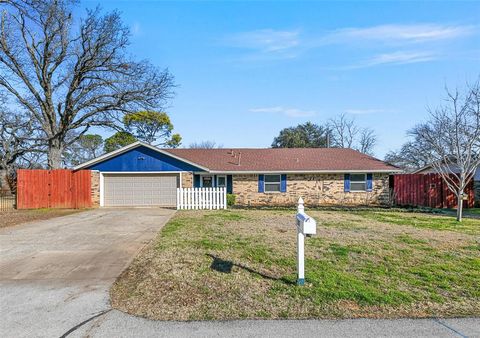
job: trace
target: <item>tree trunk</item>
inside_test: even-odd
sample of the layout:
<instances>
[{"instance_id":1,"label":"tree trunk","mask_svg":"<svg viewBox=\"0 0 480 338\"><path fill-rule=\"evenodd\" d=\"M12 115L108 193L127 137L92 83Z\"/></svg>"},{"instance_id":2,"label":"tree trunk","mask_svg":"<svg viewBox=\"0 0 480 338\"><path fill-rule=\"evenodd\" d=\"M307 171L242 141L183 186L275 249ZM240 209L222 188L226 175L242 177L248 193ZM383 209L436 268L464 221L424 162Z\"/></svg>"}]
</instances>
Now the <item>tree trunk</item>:
<instances>
[{"instance_id":1,"label":"tree trunk","mask_svg":"<svg viewBox=\"0 0 480 338\"><path fill-rule=\"evenodd\" d=\"M463 191L457 195L457 215L456 219L459 223L460 222L462 221L463 205Z\"/></svg>"},{"instance_id":2,"label":"tree trunk","mask_svg":"<svg viewBox=\"0 0 480 338\"><path fill-rule=\"evenodd\" d=\"M7 166L6 169L6 177L7 183L12 194L16 194L17 188L16 171L14 167L12 166Z\"/></svg>"},{"instance_id":3,"label":"tree trunk","mask_svg":"<svg viewBox=\"0 0 480 338\"><path fill-rule=\"evenodd\" d=\"M48 159L47 163L48 165L48 169L60 169L62 166L62 154L64 149L63 148L64 146L62 141L58 139L54 139L49 141L48 148Z\"/></svg>"}]
</instances>

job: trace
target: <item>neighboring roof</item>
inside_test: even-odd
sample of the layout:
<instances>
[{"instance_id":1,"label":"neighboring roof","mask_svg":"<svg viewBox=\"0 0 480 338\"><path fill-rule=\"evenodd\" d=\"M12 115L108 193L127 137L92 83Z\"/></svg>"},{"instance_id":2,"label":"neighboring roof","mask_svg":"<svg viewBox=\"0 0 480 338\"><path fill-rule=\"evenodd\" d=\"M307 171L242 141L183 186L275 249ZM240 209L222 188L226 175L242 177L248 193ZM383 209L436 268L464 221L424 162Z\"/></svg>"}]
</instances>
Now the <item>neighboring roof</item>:
<instances>
[{"instance_id":1,"label":"neighboring roof","mask_svg":"<svg viewBox=\"0 0 480 338\"><path fill-rule=\"evenodd\" d=\"M429 164L425 166L415 170L410 173L415 174L419 174L425 171L430 170L434 167L430 164Z\"/></svg>"},{"instance_id":2,"label":"neighboring roof","mask_svg":"<svg viewBox=\"0 0 480 338\"><path fill-rule=\"evenodd\" d=\"M400 172L399 168L388 164L378 159L351 149L333 148L269 148L259 149L255 148L195 149L162 149L139 141L79 165L73 169L76 170L88 167L119 155L137 147L143 146L194 166L208 172L237 173L284 172Z\"/></svg>"},{"instance_id":3,"label":"neighboring roof","mask_svg":"<svg viewBox=\"0 0 480 338\"><path fill-rule=\"evenodd\" d=\"M432 165L434 164L429 164L412 172L412 174L424 174L433 173L437 172L437 169ZM474 180L476 181L480 180L480 165L476 170L474 176ZM459 171L459 169L457 168L453 168L452 171L454 173L458 173ZM453 164L449 167L452 168Z\"/></svg>"},{"instance_id":4,"label":"neighboring roof","mask_svg":"<svg viewBox=\"0 0 480 338\"><path fill-rule=\"evenodd\" d=\"M402 171L398 168L370 156L351 149L333 148L270 148L262 149L242 148L233 149L229 148L221 149L163 149L167 152L208 168L210 172L347 172L395 172Z\"/></svg>"}]
</instances>

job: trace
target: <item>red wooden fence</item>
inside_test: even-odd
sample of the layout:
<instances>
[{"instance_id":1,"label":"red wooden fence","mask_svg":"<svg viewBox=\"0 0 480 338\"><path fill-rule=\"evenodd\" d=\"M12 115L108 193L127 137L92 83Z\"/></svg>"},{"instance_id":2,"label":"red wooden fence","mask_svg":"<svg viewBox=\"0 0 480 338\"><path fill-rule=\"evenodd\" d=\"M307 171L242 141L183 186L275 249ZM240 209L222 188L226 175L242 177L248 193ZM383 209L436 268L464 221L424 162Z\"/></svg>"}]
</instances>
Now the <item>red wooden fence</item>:
<instances>
[{"instance_id":1,"label":"red wooden fence","mask_svg":"<svg viewBox=\"0 0 480 338\"><path fill-rule=\"evenodd\" d=\"M89 170L85 170L75 171L63 169L53 170L30 170L22 169L17 171L17 209L23 209L46 208L86 208L92 206L91 193L91 174Z\"/></svg>"},{"instance_id":2,"label":"red wooden fence","mask_svg":"<svg viewBox=\"0 0 480 338\"><path fill-rule=\"evenodd\" d=\"M394 200L397 205L410 206L424 206L434 208L456 208L457 204L457 200L455 194L449 190L447 186L444 182L440 174L404 174L394 175L393 188ZM463 203L464 208L474 208L474 189L472 180L468 185L464 193L468 198Z\"/></svg>"}]
</instances>

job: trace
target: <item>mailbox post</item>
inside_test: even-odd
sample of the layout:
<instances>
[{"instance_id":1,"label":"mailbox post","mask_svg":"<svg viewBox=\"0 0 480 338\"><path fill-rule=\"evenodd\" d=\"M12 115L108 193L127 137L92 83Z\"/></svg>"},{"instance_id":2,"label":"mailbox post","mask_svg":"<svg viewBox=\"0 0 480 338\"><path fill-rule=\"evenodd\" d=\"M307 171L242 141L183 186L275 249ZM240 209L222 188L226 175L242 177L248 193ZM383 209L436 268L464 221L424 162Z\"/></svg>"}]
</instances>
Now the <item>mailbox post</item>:
<instances>
[{"instance_id":1,"label":"mailbox post","mask_svg":"<svg viewBox=\"0 0 480 338\"><path fill-rule=\"evenodd\" d=\"M305 282L304 265L304 244L306 235L310 236L316 234L316 223L314 219L307 215L304 211L304 200L300 197L298 201L297 213L296 217L297 233L297 275L298 273L297 281L297 285L303 286Z\"/></svg>"}]
</instances>

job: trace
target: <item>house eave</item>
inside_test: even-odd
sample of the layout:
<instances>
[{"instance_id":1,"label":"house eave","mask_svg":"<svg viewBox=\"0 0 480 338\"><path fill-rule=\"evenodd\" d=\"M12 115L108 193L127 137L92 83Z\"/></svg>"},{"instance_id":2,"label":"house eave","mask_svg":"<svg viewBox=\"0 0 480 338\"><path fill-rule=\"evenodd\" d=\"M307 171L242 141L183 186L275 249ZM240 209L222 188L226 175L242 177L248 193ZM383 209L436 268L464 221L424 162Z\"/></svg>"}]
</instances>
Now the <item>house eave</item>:
<instances>
[{"instance_id":1,"label":"house eave","mask_svg":"<svg viewBox=\"0 0 480 338\"><path fill-rule=\"evenodd\" d=\"M324 174L331 173L400 173L404 171L400 169L385 169L377 170L367 169L353 170L343 169L341 170L234 170L236 171L228 170L225 171L221 170L211 170L207 173L212 174L295 174L316 173L320 173ZM195 172L199 174L202 172Z\"/></svg>"}]
</instances>

